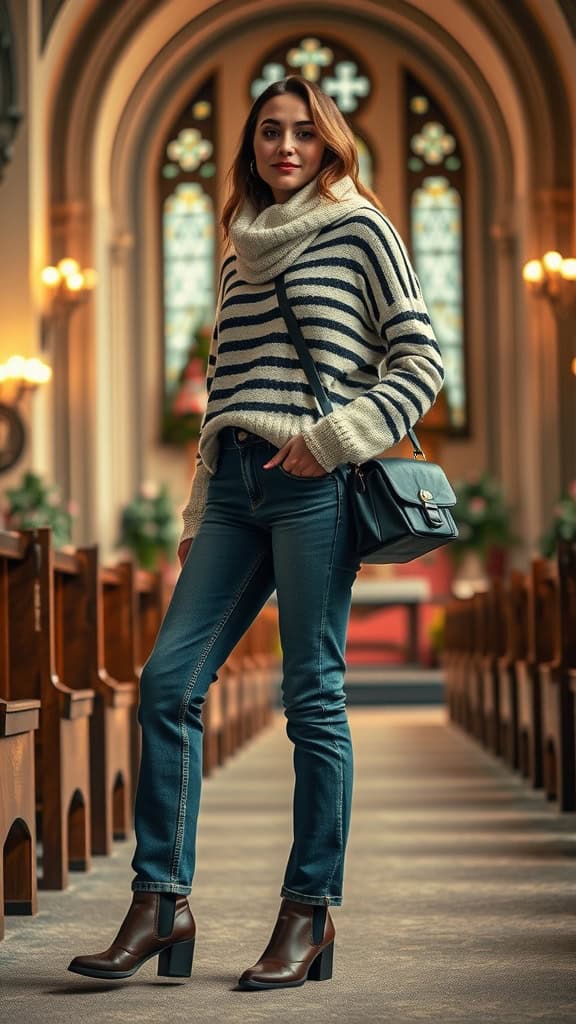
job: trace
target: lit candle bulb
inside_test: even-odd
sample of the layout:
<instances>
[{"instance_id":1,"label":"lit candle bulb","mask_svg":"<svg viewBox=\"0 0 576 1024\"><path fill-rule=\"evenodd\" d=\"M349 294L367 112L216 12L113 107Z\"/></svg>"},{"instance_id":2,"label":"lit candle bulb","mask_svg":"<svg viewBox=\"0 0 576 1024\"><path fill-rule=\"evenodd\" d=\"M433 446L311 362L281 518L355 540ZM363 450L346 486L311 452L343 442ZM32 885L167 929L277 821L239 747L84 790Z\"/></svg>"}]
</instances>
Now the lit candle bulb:
<instances>
[{"instance_id":1,"label":"lit candle bulb","mask_svg":"<svg viewBox=\"0 0 576 1024\"><path fill-rule=\"evenodd\" d=\"M46 266L41 273L41 278L44 284L49 287L55 287L60 283L62 276L58 268L53 266Z\"/></svg>"},{"instance_id":2,"label":"lit candle bulb","mask_svg":"<svg viewBox=\"0 0 576 1024\"><path fill-rule=\"evenodd\" d=\"M523 279L528 283L533 284L537 284L541 282L543 278L543 267L541 261L537 259L534 259L527 262L524 266L522 272Z\"/></svg>"},{"instance_id":3,"label":"lit candle bulb","mask_svg":"<svg viewBox=\"0 0 576 1024\"><path fill-rule=\"evenodd\" d=\"M560 268L560 272L563 279L572 281L576 280L576 258L569 258L563 260Z\"/></svg>"},{"instance_id":4,"label":"lit candle bulb","mask_svg":"<svg viewBox=\"0 0 576 1024\"><path fill-rule=\"evenodd\" d=\"M550 273L555 273L559 271L562 265L563 259L561 254L557 251L549 251L544 254L542 261L545 269Z\"/></svg>"},{"instance_id":5,"label":"lit candle bulb","mask_svg":"<svg viewBox=\"0 0 576 1024\"><path fill-rule=\"evenodd\" d=\"M79 272L80 266L76 260L70 258L66 258L59 261L58 268L63 277L67 278Z\"/></svg>"},{"instance_id":6,"label":"lit candle bulb","mask_svg":"<svg viewBox=\"0 0 576 1024\"><path fill-rule=\"evenodd\" d=\"M84 275L79 272L69 275L66 279L66 287L71 291L80 291L84 286Z\"/></svg>"}]
</instances>

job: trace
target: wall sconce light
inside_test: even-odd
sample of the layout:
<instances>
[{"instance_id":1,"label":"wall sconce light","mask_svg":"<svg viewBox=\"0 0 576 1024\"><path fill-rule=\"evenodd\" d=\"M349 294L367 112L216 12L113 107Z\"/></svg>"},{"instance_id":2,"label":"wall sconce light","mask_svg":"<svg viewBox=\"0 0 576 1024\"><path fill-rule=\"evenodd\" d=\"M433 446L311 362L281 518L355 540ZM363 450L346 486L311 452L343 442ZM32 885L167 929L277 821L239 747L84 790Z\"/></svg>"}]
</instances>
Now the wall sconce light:
<instances>
[{"instance_id":1,"label":"wall sconce light","mask_svg":"<svg viewBox=\"0 0 576 1024\"><path fill-rule=\"evenodd\" d=\"M564 258L558 251L549 251L540 259L534 259L527 262L523 267L522 276L530 292L538 297L546 298L557 315L564 316L576 311L576 258Z\"/></svg>"},{"instance_id":2,"label":"wall sconce light","mask_svg":"<svg viewBox=\"0 0 576 1024\"><path fill-rule=\"evenodd\" d=\"M87 299L97 282L97 272L91 268L81 268L77 260L67 257L60 260L56 266L45 266L41 273L41 278L47 292L46 310L42 318L42 347L45 348L49 330L57 320L67 320L75 308Z\"/></svg>"},{"instance_id":3,"label":"wall sconce light","mask_svg":"<svg viewBox=\"0 0 576 1024\"><path fill-rule=\"evenodd\" d=\"M7 471L19 460L25 447L26 431L22 417L17 407L25 394L34 392L38 386L45 383L51 379L52 371L50 367L37 358L26 359L20 356L13 356L5 363L0 365L0 473Z\"/></svg>"}]
</instances>

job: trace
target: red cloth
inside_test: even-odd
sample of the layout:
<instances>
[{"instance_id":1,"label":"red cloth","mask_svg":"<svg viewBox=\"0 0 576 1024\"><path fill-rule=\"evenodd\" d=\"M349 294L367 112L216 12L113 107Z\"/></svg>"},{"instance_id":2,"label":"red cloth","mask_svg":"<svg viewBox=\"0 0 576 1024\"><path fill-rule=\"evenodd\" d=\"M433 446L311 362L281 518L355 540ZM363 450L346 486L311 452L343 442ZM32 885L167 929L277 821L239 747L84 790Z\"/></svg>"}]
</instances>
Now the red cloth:
<instances>
[{"instance_id":1,"label":"red cloth","mask_svg":"<svg viewBox=\"0 0 576 1024\"><path fill-rule=\"evenodd\" d=\"M397 664L405 660L403 649L387 649L388 645L398 648L406 645L408 634L408 611L402 607L393 607L377 610L370 614L362 609L361 618L356 616L352 605L346 660L349 665L375 665L384 663ZM429 632L432 624L450 592L453 573L452 564L446 549L440 548L410 563L394 565L394 577L403 578L414 576L426 578L430 584L430 601L423 604L420 609L419 658L424 665L431 663L433 655Z\"/></svg>"}]
</instances>

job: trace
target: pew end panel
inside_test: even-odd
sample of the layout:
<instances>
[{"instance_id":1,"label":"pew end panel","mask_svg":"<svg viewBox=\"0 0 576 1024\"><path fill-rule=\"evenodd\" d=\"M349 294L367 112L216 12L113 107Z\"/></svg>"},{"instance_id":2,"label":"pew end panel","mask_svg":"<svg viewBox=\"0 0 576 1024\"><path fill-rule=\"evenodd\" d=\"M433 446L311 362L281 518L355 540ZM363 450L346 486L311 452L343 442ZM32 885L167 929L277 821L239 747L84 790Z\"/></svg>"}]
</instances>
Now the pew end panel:
<instances>
[{"instance_id":1,"label":"pew end panel","mask_svg":"<svg viewBox=\"0 0 576 1024\"><path fill-rule=\"evenodd\" d=\"M69 684L59 669L56 646L58 634L54 580L55 559L50 528L39 528L18 533L19 550L2 556L9 609L6 637L11 694L15 699L40 699L39 727L35 733L35 778L37 817L36 828L42 851L42 874L37 884L43 889L65 889L68 883L68 869L81 866L88 871L90 864L90 794L88 728L93 707L94 693L84 680L77 688ZM73 557L63 555L69 567L73 572Z\"/></svg>"},{"instance_id":2,"label":"pew end panel","mask_svg":"<svg viewBox=\"0 0 576 1024\"><path fill-rule=\"evenodd\" d=\"M77 556L81 569L77 583L84 594L84 613L76 625L82 632L81 657L75 667L77 672L88 677L96 695L94 711L90 723L91 830L93 854L110 855L115 839L127 839L131 833L134 780L132 776L132 719L137 701L136 647L135 638L136 602L133 564L128 561L112 567L102 567L99 562L98 545L78 549ZM78 604L73 589L69 588L68 602L71 617Z\"/></svg>"},{"instance_id":3,"label":"pew end panel","mask_svg":"<svg viewBox=\"0 0 576 1024\"><path fill-rule=\"evenodd\" d=\"M137 696L130 715L130 751L132 786L132 817L141 757L141 730L137 715L139 684L142 669L153 648L167 605L168 599L161 572L154 572L134 567L135 611L135 644L136 648L135 661L136 686Z\"/></svg>"},{"instance_id":4,"label":"pew end panel","mask_svg":"<svg viewBox=\"0 0 576 1024\"><path fill-rule=\"evenodd\" d=\"M569 670L570 640L567 634L570 621L569 587L566 580L566 572L572 564L570 558L563 559L563 549L560 543L557 563L541 563L538 584L538 609L542 617L539 630L547 629L548 634L542 645L542 653L548 655L549 661L538 661L537 668L541 691L542 713L542 752L544 789L548 798L557 802L560 811L572 811L576 809L576 795L574 749L574 697L570 687Z\"/></svg>"},{"instance_id":5,"label":"pew end panel","mask_svg":"<svg viewBox=\"0 0 576 1024\"><path fill-rule=\"evenodd\" d=\"M501 602L496 614L504 624L504 628L501 643L503 650L500 666L500 700L499 715L501 736L500 741L501 755L514 771L520 769L519 681L520 677L525 678L525 670L528 654L528 616L529 612L527 580L524 573L515 570L511 573L509 585L504 589Z\"/></svg>"},{"instance_id":6,"label":"pew end panel","mask_svg":"<svg viewBox=\"0 0 576 1024\"><path fill-rule=\"evenodd\" d=\"M34 769L34 734L39 725L40 700L8 701L0 698L0 835L2 854L0 861L0 941L4 936L4 917L10 915L35 915L38 910L36 864L36 839Z\"/></svg>"}]
</instances>

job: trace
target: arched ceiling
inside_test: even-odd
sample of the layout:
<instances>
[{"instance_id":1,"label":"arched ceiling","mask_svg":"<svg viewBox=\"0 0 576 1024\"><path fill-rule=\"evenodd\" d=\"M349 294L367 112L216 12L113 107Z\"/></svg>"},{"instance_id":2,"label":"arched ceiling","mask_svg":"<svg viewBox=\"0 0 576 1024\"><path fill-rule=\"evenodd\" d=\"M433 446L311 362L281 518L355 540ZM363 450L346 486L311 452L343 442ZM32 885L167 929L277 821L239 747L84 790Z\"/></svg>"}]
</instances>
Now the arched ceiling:
<instances>
[{"instance_id":1,"label":"arched ceiling","mask_svg":"<svg viewBox=\"0 0 576 1024\"><path fill-rule=\"evenodd\" d=\"M296 0L282 8L282 15L311 18L318 15L366 20L396 34L437 66L471 99L492 111L493 131L505 135L514 158L515 192L524 193L530 175L531 187L569 187L572 183L573 138L567 95L552 48L525 1L506 5L498 0L442 0L379 0ZM121 117L141 83L153 68L175 66L193 51L208 53L225 34L239 30L251 21L278 18L278 6L267 0L168 0L159 7L157 0L123 0L113 5L87 2L64 5L46 49L46 78L53 68L52 86L45 94L54 96L52 111L46 111L52 125L50 164L51 196L53 203L89 197L94 141L97 135L101 153L110 158Z\"/></svg>"}]
</instances>

